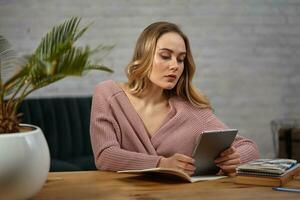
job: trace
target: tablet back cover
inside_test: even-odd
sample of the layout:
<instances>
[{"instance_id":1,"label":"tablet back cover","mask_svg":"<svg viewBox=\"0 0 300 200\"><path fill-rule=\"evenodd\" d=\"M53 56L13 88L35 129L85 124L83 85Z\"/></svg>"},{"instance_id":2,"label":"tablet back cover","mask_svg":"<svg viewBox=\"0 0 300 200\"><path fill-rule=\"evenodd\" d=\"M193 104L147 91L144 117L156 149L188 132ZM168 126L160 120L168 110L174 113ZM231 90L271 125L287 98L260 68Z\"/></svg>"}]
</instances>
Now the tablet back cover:
<instances>
[{"instance_id":1,"label":"tablet back cover","mask_svg":"<svg viewBox=\"0 0 300 200\"><path fill-rule=\"evenodd\" d=\"M193 158L195 159L195 163L196 169L194 175L209 175L218 173L219 169L220 168L215 165L214 161L219 155L221 152L230 147L235 138L236 135L238 131L235 129L228 129L230 130L225 130L207 131L203 132L199 139L198 144L195 149L194 151Z\"/></svg>"}]
</instances>

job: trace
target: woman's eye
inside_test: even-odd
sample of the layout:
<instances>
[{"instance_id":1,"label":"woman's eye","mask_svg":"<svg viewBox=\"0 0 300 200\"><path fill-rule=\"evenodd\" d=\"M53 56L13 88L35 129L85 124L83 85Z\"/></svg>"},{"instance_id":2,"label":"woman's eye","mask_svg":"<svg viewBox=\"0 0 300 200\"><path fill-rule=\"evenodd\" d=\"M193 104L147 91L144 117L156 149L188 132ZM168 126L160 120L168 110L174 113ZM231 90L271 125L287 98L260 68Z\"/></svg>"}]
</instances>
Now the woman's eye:
<instances>
[{"instance_id":1,"label":"woman's eye","mask_svg":"<svg viewBox=\"0 0 300 200\"><path fill-rule=\"evenodd\" d=\"M183 63L184 61L184 59L178 59L177 62L179 63Z\"/></svg>"},{"instance_id":2,"label":"woman's eye","mask_svg":"<svg viewBox=\"0 0 300 200\"><path fill-rule=\"evenodd\" d=\"M170 59L170 56L162 55L160 55L162 59L166 60Z\"/></svg>"}]
</instances>

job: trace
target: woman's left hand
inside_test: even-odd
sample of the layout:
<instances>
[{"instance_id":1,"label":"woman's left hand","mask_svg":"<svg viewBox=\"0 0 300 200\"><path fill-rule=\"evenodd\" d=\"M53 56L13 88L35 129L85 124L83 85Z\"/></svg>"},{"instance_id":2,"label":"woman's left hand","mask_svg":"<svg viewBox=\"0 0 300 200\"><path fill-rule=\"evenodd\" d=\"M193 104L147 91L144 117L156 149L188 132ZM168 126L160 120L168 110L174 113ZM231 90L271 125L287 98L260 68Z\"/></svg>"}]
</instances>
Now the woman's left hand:
<instances>
[{"instance_id":1,"label":"woman's left hand","mask_svg":"<svg viewBox=\"0 0 300 200\"><path fill-rule=\"evenodd\" d=\"M240 164L240 155L236 149L237 148L231 147L221 153L219 157L215 160L215 164L219 167L220 167L223 173L228 175L231 176L235 176L236 171L236 167Z\"/></svg>"}]
</instances>

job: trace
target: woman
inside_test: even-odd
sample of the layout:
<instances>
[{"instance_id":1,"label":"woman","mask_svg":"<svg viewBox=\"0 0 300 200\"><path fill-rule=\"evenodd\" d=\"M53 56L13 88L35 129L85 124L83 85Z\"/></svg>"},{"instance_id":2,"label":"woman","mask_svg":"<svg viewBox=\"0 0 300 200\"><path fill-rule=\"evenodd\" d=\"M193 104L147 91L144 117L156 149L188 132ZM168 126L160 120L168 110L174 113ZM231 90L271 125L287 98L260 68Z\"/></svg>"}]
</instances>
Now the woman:
<instances>
[{"instance_id":1,"label":"woman","mask_svg":"<svg viewBox=\"0 0 300 200\"><path fill-rule=\"evenodd\" d=\"M225 129L229 128L213 114L211 106L206 98L192 86L192 79L195 72L195 67L188 39L182 31L174 24L166 22L158 22L150 25L142 32L137 42L132 60L127 67L128 82L124 84L117 83L113 81L106 81L97 85L93 98L90 131L96 166L100 169L114 171L132 169L141 169L159 167L176 168L192 175L195 169L192 153L196 145L197 139L202 132L208 130ZM250 140L237 136L232 146L220 154L215 162L225 174L233 175L238 164L258 158L257 146Z\"/></svg>"}]
</instances>

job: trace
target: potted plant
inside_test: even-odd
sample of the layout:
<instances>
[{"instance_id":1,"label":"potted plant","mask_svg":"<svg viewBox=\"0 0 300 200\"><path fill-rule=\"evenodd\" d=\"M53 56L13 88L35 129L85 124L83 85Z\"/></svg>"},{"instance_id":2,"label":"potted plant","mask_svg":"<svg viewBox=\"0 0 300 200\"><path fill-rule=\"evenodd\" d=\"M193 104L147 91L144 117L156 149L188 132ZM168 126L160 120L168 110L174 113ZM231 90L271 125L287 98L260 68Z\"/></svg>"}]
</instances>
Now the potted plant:
<instances>
[{"instance_id":1,"label":"potted plant","mask_svg":"<svg viewBox=\"0 0 300 200\"><path fill-rule=\"evenodd\" d=\"M101 45L94 49L87 47L79 47L75 46L75 42L85 33L89 26L79 29L80 18L74 17L57 26L53 27L42 39L36 50L30 55L23 58L18 57L8 42L4 37L0 36L0 189L1 187L0 199L23 199L30 198L39 191L47 178L49 170L50 158L48 146L44 136L40 128L35 126L21 123L20 118L21 114L18 112L18 108L26 97L34 91L69 76L80 76L91 70L99 70L113 72L110 68L100 64L93 64L91 61L91 55L108 51L113 47Z\"/></svg>"}]
</instances>

